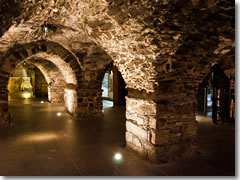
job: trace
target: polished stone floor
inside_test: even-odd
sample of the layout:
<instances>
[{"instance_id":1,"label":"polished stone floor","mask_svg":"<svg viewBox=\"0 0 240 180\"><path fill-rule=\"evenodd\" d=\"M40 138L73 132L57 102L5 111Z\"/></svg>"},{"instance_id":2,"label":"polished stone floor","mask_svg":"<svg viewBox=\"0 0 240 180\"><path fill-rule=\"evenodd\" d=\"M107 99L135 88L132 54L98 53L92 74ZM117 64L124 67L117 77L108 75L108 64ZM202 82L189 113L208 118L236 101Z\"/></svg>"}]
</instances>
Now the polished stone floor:
<instances>
[{"instance_id":1,"label":"polished stone floor","mask_svg":"<svg viewBox=\"0 0 240 180\"><path fill-rule=\"evenodd\" d=\"M64 111L63 104L40 103L40 100L10 100L9 105L14 125L9 127L0 127L0 176L16 176L21 175L26 176L30 175L43 176L59 175L64 176L103 176L107 175L120 176L220 176L231 176L235 174L235 132L234 125L225 124L217 126L212 124L211 119L201 116L196 116L199 122L198 145L198 153L191 159L180 160L173 162L158 165L150 163L137 157L134 153L127 151L124 146L125 118L125 114L124 107L112 107L111 102L104 101L104 118L91 119L73 120L71 116ZM122 159L117 161L113 158L116 153L121 153Z\"/></svg>"}]
</instances>

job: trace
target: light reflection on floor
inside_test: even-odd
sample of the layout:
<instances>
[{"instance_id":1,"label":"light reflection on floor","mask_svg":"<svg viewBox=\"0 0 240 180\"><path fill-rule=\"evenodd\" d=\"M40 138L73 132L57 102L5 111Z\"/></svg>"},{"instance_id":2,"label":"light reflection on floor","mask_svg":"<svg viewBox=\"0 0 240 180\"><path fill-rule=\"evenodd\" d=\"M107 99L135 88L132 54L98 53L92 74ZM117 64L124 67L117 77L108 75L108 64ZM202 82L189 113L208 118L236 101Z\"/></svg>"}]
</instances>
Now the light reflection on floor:
<instances>
[{"instance_id":1,"label":"light reflection on floor","mask_svg":"<svg viewBox=\"0 0 240 180\"><path fill-rule=\"evenodd\" d=\"M5 128L1 128L0 135L0 152L1 156L0 167L0 174L5 176L10 175L31 175L40 176L58 175L73 176L102 175L132 176L171 175L169 176L203 175L207 176L214 175L234 175L235 148L234 143L234 128L230 127L220 126L213 125L211 117L203 116L197 116L198 126L198 131L197 146L200 153L192 159L186 160L177 160L173 162L159 165L152 164L140 158L125 148L125 137L126 125L125 106L111 108L113 103L106 100L103 101L104 115L102 118L89 118L74 120L64 109L64 104L56 104L46 103L40 104L41 100L37 101L28 100L28 102L24 101L9 102L9 108L15 125ZM62 113L62 116L57 116L58 111ZM116 156L116 153L122 154Z\"/></svg>"},{"instance_id":2,"label":"light reflection on floor","mask_svg":"<svg viewBox=\"0 0 240 180\"><path fill-rule=\"evenodd\" d=\"M103 109L104 109L108 108L113 107L113 101L107 100L103 100Z\"/></svg>"},{"instance_id":3,"label":"light reflection on floor","mask_svg":"<svg viewBox=\"0 0 240 180\"><path fill-rule=\"evenodd\" d=\"M210 117L212 117L212 112L210 111L211 112L207 112L207 116Z\"/></svg>"},{"instance_id":4,"label":"light reflection on floor","mask_svg":"<svg viewBox=\"0 0 240 180\"><path fill-rule=\"evenodd\" d=\"M52 140L56 138L56 134L52 133L31 133L26 135L20 136L18 137L19 141L40 141L38 142L48 141Z\"/></svg>"}]
</instances>

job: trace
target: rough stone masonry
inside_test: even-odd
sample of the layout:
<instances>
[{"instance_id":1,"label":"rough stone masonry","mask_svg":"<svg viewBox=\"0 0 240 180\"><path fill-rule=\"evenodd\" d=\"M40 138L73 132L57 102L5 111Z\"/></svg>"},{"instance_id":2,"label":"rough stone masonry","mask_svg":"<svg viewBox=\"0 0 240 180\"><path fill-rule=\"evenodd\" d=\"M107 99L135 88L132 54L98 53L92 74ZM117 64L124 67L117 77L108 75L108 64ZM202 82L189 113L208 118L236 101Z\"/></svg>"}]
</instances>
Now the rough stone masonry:
<instances>
[{"instance_id":1,"label":"rough stone masonry","mask_svg":"<svg viewBox=\"0 0 240 180\"><path fill-rule=\"evenodd\" d=\"M199 84L209 71L212 65L219 64L224 72L235 67L234 59L235 49L235 19L234 15L235 7L234 1L216 0L129 0L60 0L56 1L40 0L23 0L9 1L5 0L0 6L1 17L0 30L0 113L0 124L5 124L9 116L7 104L7 85L9 76L16 66L25 59L34 56L38 58L44 58L54 64L65 79L65 85L63 89L66 90L65 103L72 105L65 107L71 109L73 115L77 117L102 114L101 84L106 67L113 62L123 76L128 92L126 110L126 146L148 159L157 162L166 162L173 159L191 156L196 149L197 123L195 119L195 106L196 102L195 91ZM56 32L49 31L46 38L39 27L45 20L57 26ZM38 52L45 56L37 56ZM15 7L14 12L11 7Z\"/></svg>"}]
</instances>

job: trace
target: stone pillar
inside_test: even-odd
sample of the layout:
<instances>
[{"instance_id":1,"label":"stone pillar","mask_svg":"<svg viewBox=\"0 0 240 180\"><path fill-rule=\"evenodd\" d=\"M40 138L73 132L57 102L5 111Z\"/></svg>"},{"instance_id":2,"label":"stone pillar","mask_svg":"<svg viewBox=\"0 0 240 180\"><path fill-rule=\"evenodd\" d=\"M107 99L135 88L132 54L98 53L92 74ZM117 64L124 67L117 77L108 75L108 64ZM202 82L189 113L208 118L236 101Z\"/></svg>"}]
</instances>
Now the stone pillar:
<instances>
[{"instance_id":1,"label":"stone pillar","mask_svg":"<svg viewBox=\"0 0 240 180\"><path fill-rule=\"evenodd\" d=\"M65 108L68 113L72 115L76 118L78 113L77 97L77 92L75 88L72 88L68 86L66 86L66 88L64 90L64 96Z\"/></svg>"},{"instance_id":2,"label":"stone pillar","mask_svg":"<svg viewBox=\"0 0 240 180\"><path fill-rule=\"evenodd\" d=\"M102 69L103 70L93 71L87 71L83 72L83 77L82 79L78 79L77 100L77 117L82 118L80 117L99 116L103 116L102 109L102 83L104 75L104 70Z\"/></svg>"},{"instance_id":3,"label":"stone pillar","mask_svg":"<svg viewBox=\"0 0 240 180\"><path fill-rule=\"evenodd\" d=\"M79 89L77 93L78 101L78 117L98 116L102 116L102 90L98 88L99 89Z\"/></svg>"},{"instance_id":4,"label":"stone pillar","mask_svg":"<svg viewBox=\"0 0 240 180\"><path fill-rule=\"evenodd\" d=\"M49 85L50 101L52 103L63 103L64 101L64 86L51 85L50 87Z\"/></svg>"},{"instance_id":5,"label":"stone pillar","mask_svg":"<svg viewBox=\"0 0 240 180\"><path fill-rule=\"evenodd\" d=\"M148 159L153 160L154 160L155 154L155 148L153 144L151 142L151 129L150 125L152 121L156 119L156 115L157 105L154 101L150 100L131 97L126 97L126 144L127 148L129 148L135 151L141 156Z\"/></svg>"},{"instance_id":6,"label":"stone pillar","mask_svg":"<svg viewBox=\"0 0 240 180\"><path fill-rule=\"evenodd\" d=\"M9 77L10 76L8 72L3 72L5 71L0 70L0 126L5 125L10 125L10 123L11 117L9 112L8 111L8 88L7 90Z\"/></svg>"},{"instance_id":7,"label":"stone pillar","mask_svg":"<svg viewBox=\"0 0 240 180\"><path fill-rule=\"evenodd\" d=\"M10 125L10 119L11 121L10 113L8 111L8 93L6 92L0 92L0 126L5 125Z\"/></svg>"},{"instance_id":8,"label":"stone pillar","mask_svg":"<svg viewBox=\"0 0 240 180\"><path fill-rule=\"evenodd\" d=\"M5 125L10 125L10 119L11 121L10 113L8 111L8 103L6 102L0 102L0 126Z\"/></svg>"},{"instance_id":9,"label":"stone pillar","mask_svg":"<svg viewBox=\"0 0 240 180\"><path fill-rule=\"evenodd\" d=\"M197 129L197 124L194 111L195 101L194 97L188 97L180 98L176 97L171 99L167 96L161 96L163 99L152 96L140 98L140 96L136 97L127 96L126 101L126 147L135 151L141 156L154 162L158 163L167 162L172 160L191 156L196 149L195 140Z\"/></svg>"}]
</instances>

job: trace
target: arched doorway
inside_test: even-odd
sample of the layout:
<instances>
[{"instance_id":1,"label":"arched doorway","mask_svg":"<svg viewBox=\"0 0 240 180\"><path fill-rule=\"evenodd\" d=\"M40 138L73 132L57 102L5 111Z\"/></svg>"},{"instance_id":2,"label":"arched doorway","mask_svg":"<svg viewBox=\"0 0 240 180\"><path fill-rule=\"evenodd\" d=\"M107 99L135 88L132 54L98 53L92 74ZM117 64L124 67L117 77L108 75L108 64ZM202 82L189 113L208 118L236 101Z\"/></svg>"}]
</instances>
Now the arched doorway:
<instances>
[{"instance_id":1,"label":"arched doorway","mask_svg":"<svg viewBox=\"0 0 240 180\"><path fill-rule=\"evenodd\" d=\"M127 95L126 85L124 80L121 74L118 70L116 66L112 66L111 64L105 71L102 84L102 91L103 107L121 106L123 105L124 107L126 103L126 99L125 98Z\"/></svg>"},{"instance_id":2,"label":"arched doorway","mask_svg":"<svg viewBox=\"0 0 240 180\"><path fill-rule=\"evenodd\" d=\"M217 64L214 64L211 69L210 72L204 79L197 90L197 110L199 114L208 115L206 116L211 117L214 124L217 124L225 122L234 122L233 112L231 110L232 103L235 99L234 94L234 88L231 87L231 82L233 78L233 77L229 76L229 77L225 74Z\"/></svg>"},{"instance_id":3,"label":"arched doorway","mask_svg":"<svg viewBox=\"0 0 240 180\"><path fill-rule=\"evenodd\" d=\"M1 93L2 97L1 108L3 112L4 112L2 116L6 116L2 121L3 124L7 124L9 120L8 105L8 84L9 78L14 70L21 64L24 65L24 62L29 64L33 64L38 67L38 68L44 76L47 82L48 86L48 97L51 102L60 102L64 99L65 107L66 111L75 117L77 117L78 113L77 92L78 83L80 82L81 73L80 65L77 59L72 54L57 43L42 41L38 41L40 42L31 43L19 46L19 44L9 49L2 61L1 68L1 73L4 79L2 82L2 86L7 88L2 88ZM77 82L77 75L80 80ZM59 98L60 96L64 98Z\"/></svg>"},{"instance_id":4,"label":"arched doorway","mask_svg":"<svg viewBox=\"0 0 240 180\"><path fill-rule=\"evenodd\" d=\"M25 99L38 98L42 98L47 99L48 97L48 84L44 76L41 72L35 65L31 64L29 64L24 61L24 62L17 67L16 68L12 73L8 83L8 92L9 90L8 98L9 100L16 99Z\"/></svg>"}]
</instances>

